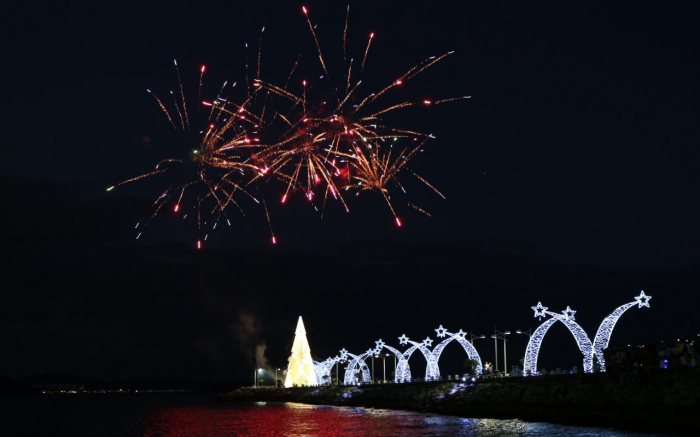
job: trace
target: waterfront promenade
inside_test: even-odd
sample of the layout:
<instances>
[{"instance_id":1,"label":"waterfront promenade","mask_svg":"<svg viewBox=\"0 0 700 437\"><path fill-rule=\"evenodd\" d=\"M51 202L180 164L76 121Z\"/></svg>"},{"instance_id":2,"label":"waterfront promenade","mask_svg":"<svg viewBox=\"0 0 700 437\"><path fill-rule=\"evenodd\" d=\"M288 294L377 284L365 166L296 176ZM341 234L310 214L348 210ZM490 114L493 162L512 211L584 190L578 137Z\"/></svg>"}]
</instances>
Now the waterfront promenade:
<instances>
[{"instance_id":1,"label":"waterfront promenade","mask_svg":"<svg viewBox=\"0 0 700 437\"><path fill-rule=\"evenodd\" d=\"M695 368L673 370L651 369L630 380L621 382L614 373L571 374L534 377L479 379L474 382L445 381L416 383L348 386L305 387L284 389L266 388L242 388L216 398L217 402L292 402L422 411L473 418L519 419L529 421L558 423L571 425L605 427L659 433L680 433L690 435L700 435L697 414L700 404L700 371Z\"/></svg>"}]
</instances>

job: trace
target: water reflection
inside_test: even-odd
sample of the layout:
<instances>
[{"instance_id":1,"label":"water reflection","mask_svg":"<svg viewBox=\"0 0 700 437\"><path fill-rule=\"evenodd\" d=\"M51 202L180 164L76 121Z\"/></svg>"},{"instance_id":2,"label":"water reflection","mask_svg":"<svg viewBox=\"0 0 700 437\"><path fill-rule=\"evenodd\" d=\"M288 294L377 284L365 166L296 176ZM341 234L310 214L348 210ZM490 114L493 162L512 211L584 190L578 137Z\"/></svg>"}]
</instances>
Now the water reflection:
<instances>
[{"instance_id":1,"label":"water reflection","mask_svg":"<svg viewBox=\"0 0 700 437\"><path fill-rule=\"evenodd\" d=\"M268 403L245 404L196 407L180 407L160 408L155 411L148 422L144 437L185 437L274 436L303 437L328 436L375 436L379 437L398 436L408 437L429 436L468 436L472 437L511 436L531 437L544 435L565 436L600 436L607 437L640 435L601 429L570 427L549 424L527 423L516 420L468 419L411 412L344 407L319 406L291 403L282 404Z\"/></svg>"}]
</instances>

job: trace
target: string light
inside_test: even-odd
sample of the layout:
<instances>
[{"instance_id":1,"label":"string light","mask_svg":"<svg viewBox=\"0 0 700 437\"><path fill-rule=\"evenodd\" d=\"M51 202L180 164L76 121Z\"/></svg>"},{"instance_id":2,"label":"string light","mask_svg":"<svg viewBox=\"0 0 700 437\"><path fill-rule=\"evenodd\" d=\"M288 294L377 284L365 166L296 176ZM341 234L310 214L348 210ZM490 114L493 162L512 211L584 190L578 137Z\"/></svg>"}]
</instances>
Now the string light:
<instances>
[{"instance_id":1,"label":"string light","mask_svg":"<svg viewBox=\"0 0 700 437\"><path fill-rule=\"evenodd\" d=\"M285 381L285 387L302 386L313 386L318 385L316 366L311 357L311 354L302 318L300 315L296 330L287 372L287 377Z\"/></svg>"},{"instance_id":2,"label":"string light","mask_svg":"<svg viewBox=\"0 0 700 437\"><path fill-rule=\"evenodd\" d=\"M466 333L461 329L456 333L451 333L441 325L436 330L438 337L444 338L431 352L430 348L434 341L428 337L420 342L411 341L405 334L397 338L402 346L411 345L404 353L393 347L388 345L381 339L375 341L375 347L368 350L362 354L356 355L350 353L345 349L341 349L339 357L330 358L322 362L316 362L318 379L323 382L330 381L330 372L334 364L341 360L349 360L344 379L344 384L349 385L359 384L359 375L362 371L362 377L365 382L370 380L370 372L365 360L372 356L379 356L384 348L388 350L397 358L396 366L395 383L411 382L411 371L408 361L416 350L422 353L427 362L425 378L426 381L438 381L441 376L438 362L445 347L452 341L457 341L462 347L470 359L477 362L476 373L482 373L482 362L478 353L471 343L465 339Z\"/></svg>"},{"instance_id":3,"label":"string light","mask_svg":"<svg viewBox=\"0 0 700 437\"><path fill-rule=\"evenodd\" d=\"M541 344L546 333L553 324L560 320L566 326L573 335L584 358L583 363L584 372L589 373L593 371L593 356L597 358L599 369L602 373L607 369L603 352L608 346L611 335L617 321L628 309L636 305L640 308L650 306L648 301L652 298L641 291L640 295L635 297L635 301L626 304L619 307L603 320L592 343L586 333L574 320L575 311L568 306L561 315L551 312L539 302L536 307L531 307L535 312L534 316L540 318L548 315L552 317L539 326L531 336L526 351L524 366L524 374L529 375L537 375L537 361Z\"/></svg>"},{"instance_id":4,"label":"string light","mask_svg":"<svg viewBox=\"0 0 700 437\"><path fill-rule=\"evenodd\" d=\"M432 340L428 337L420 343L409 340L407 341L410 343L422 353L426 359L427 362L426 369L425 381L435 381L439 379L440 374L438 365L434 355L428 347L432 345Z\"/></svg>"},{"instance_id":5,"label":"string light","mask_svg":"<svg viewBox=\"0 0 700 437\"><path fill-rule=\"evenodd\" d=\"M631 302L621 306L614 310L610 315L605 318L599 327L595 337L593 345L594 349L594 353L598 360L601 372L606 371L606 365L603 352L608 346L611 335L617 321L624 312L638 304L638 308L646 307L650 308L649 301L652 297L646 295L642 289L639 296L635 297L635 302Z\"/></svg>"},{"instance_id":6,"label":"string light","mask_svg":"<svg viewBox=\"0 0 700 437\"><path fill-rule=\"evenodd\" d=\"M653 296L648 296L643 292L645 291L641 290L640 295L636 297L635 298L635 299L639 305L638 308L646 307L650 308L649 301L652 297Z\"/></svg>"},{"instance_id":7,"label":"string light","mask_svg":"<svg viewBox=\"0 0 700 437\"><path fill-rule=\"evenodd\" d=\"M531 307L535 312L534 317L538 317L541 320L542 317L545 317L545 311L549 308L547 307L543 307L540 301L538 303L535 307Z\"/></svg>"},{"instance_id":8,"label":"string light","mask_svg":"<svg viewBox=\"0 0 700 437\"><path fill-rule=\"evenodd\" d=\"M527 345L524 364L524 376L532 376L537 375L537 368L536 370L538 356L541 345L542 342L546 333L553 324L557 322L557 318L553 318L547 320L543 323L533 332Z\"/></svg>"},{"instance_id":9,"label":"string light","mask_svg":"<svg viewBox=\"0 0 700 437\"><path fill-rule=\"evenodd\" d=\"M393 347L388 345L381 339L375 342L376 346L374 352L375 356L380 355L383 349L386 349L393 353L397 360L396 382L405 382L410 381L410 369L408 366L408 361L404 354L398 350ZM405 369L408 371L403 373L401 379L399 379L399 374L398 370L400 367Z\"/></svg>"},{"instance_id":10,"label":"string light","mask_svg":"<svg viewBox=\"0 0 700 437\"><path fill-rule=\"evenodd\" d=\"M562 313L565 317L566 319L575 320L574 314L577 312L573 310L568 306L567 306L566 310L562 311Z\"/></svg>"},{"instance_id":11,"label":"string light","mask_svg":"<svg viewBox=\"0 0 700 437\"><path fill-rule=\"evenodd\" d=\"M385 345L385 341L384 343L382 339L377 340L379 341L375 341L375 355L376 355L380 354L382 349Z\"/></svg>"},{"instance_id":12,"label":"string light","mask_svg":"<svg viewBox=\"0 0 700 437\"><path fill-rule=\"evenodd\" d=\"M362 371L362 377L364 382L371 381L371 376L370 371L364 360L372 354L373 350L371 349L366 352L358 356L347 352L347 356L351 358L351 360L347 367L345 374L344 383L346 385L358 385L359 383L358 375Z\"/></svg>"},{"instance_id":13,"label":"string light","mask_svg":"<svg viewBox=\"0 0 700 437\"><path fill-rule=\"evenodd\" d=\"M556 320L561 321L569 330L573 335L579 349L583 355L583 364L584 372L588 373L592 372L593 362L593 352L592 343L585 332L575 321L564 315L551 312L546 310L546 306L543 313L552 317ZM529 367L536 369L536 362L539 351L539 346L533 356L535 360L535 363L530 363ZM567 311L573 311L568 306L564 313ZM539 345L542 345L540 339Z\"/></svg>"},{"instance_id":14,"label":"string light","mask_svg":"<svg viewBox=\"0 0 700 437\"><path fill-rule=\"evenodd\" d=\"M329 358L322 362L314 362L314 370L319 382L324 383L331 380L330 375L333 365L341 361L350 360L344 379L345 385L355 385L359 383L358 374L362 373L363 381L368 381L372 378L365 360L371 356L378 356L384 348L390 350L397 358L395 381L398 383L411 382L411 373L408 361L414 352L419 349L427 361L425 381L440 380L439 359L444 349L450 342L457 341L463 348L470 359L477 362L477 373L482 373L482 362L478 353L470 342L466 340L466 333L461 329L456 333L451 333L441 325L435 330L438 338L444 338L431 352L430 348L434 341L428 337L419 343L411 340L404 333L398 339L401 346L412 345L403 353L388 345L381 339L375 342L375 347L359 355L350 354L346 349L342 349L339 356ZM610 337L619 317L630 308L636 305L640 308L650 306L649 301L652 297L641 291L634 301L619 307L602 321L593 343L581 326L575 322L576 311L568 307L559 314L550 311L539 302L533 308L535 317L551 317L539 326L530 337L525 354L524 375L537 375L537 361L542 342L546 333L558 321L564 324L572 334L583 357L583 371L590 374L593 370L593 357L597 358L601 372L606 370L603 350L608 346Z\"/></svg>"},{"instance_id":15,"label":"string light","mask_svg":"<svg viewBox=\"0 0 700 437\"><path fill-rule=\"evenodd\" d=\"M314 368L317 378L319 384L321 385L328 384L332 381L331 376L332 367L337 363L341 361L341 357L337 356L329 358L322 362L318 362L314 361Z\"/></svg>"},{"instance_id":16,"label":"string light","mask_svg":"<svg viewBox=\"0 0 700 437\"><path fill-rule=\"evenodd\" d=\"M482 363L479 355L476 350L470 342L465 339L466 333L461 329L456 333L451 333L441 326L436 330L438 337L448 337L439 343L432 352L436 363L438 362L444 348L452 341L457 341L464 349L470 359L477 362L476 371L479 375L482 371ZM437 378L440 378L439 368L437 368Z\"/></svg>"}]
</instances>

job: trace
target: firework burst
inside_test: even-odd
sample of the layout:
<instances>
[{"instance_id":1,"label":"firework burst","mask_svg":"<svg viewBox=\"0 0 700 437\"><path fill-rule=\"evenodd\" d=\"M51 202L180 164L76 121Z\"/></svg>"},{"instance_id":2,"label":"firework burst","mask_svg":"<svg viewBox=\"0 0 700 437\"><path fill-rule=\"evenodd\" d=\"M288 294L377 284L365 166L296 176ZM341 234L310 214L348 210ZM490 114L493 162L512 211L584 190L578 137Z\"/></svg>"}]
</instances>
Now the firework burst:
<instances>
[{"instance_id":1,"label":"firework burst","mask_svg":"<svg viewBox=\"0 0 700 437\"><path fill-rule=\"evenodd\" d=\"M153 171L124 181L114 187L160 174L179 174L178 182L174 182L154 201L152 218L169 204L175 212L181 212L184 199L191 199L190 206L196 212L198 228L203 235L197 242L198 249L222 218L230 225L227 211L231 206L243 212L239 199L246 198L261 204L256 196L257 186L272 184L280 186L280 202L284 204L293 193L302 193L313 207L323 213L330 198L336 200L349 212L348 195L370 192L382 195L398 227L402 225L391 197L394 190L406 194L399 177L405 175L415 178L444 198L442 194L424 178L408 168L408 164L433 136L405 127L392 126L386 119L388 114L406 108L420 106L428 107L468 97L455 97L433 101L424 99L382 104L393 89L400 87L453 52L427 58L374 92L363 92L362 78L375 34L370 32L360 63L346 54L349 6L342 37L342 61L336 70L327 62L307 8L303 6L302 11L314 41L321 73L313 82L294 78L300 58L296 61L283 86L261 78L262 32L258 49L255 79L249 80L251 74L246 54L246 97L240 104L228 100L233 87L224 83L213 100L203 101L201 97L205 67L200 70L195 117L190 115L178 65L174 62L179 88L167 102L148 90L174 130L180 130L189 147L184 157L165 159ZM271 224L269 208L263 196L262 203L273 243L278 242ZM405 204L425 214L431 214L404 199Z\"/></svg>"},{"instance_id":2,"label":"firework burst","mask_svg":"<svg viewBox=\"0 0 700 437\"><path fill-rule=\"evenodd\" d=\"M164 210L171 209L173 213L182 214L183 218L195 218L200 235L196 243L199 249L208 238L208 232L216 228L223 219L230 227L231 221L227 212L231 206L242 212L239 200L241 196L260 202L246 186L248 182L247 173L265 171L252 163L241 152L241 148L260 139L255 136L258 127L256 117L244 108L247 102L240 104L230 103L227 97L235 86L224 82L213 100L204 102L201 98L205 67L199 69L198 98L196 105L196 114L190 114L176 59L174 63L178 88L177 92L169 91L171 99L161 99L154 91L147 89L179 138L172 149L179 149L180 157L164 159L158 163L153 171L129 179L109 188L108 191L125 184L158 175L168 176L168 186L153 202L153 212L147 221L137 225L137 240L153 218Z\"/></svg>"}]
</instances>

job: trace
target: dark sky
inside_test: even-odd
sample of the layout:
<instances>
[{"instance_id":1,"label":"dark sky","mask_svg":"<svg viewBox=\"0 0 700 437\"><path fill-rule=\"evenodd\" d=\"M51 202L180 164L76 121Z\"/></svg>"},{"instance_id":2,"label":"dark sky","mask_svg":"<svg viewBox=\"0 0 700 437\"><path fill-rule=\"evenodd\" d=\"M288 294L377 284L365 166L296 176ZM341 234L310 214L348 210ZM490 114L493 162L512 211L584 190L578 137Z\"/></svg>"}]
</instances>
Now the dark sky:
<instances>
[{"instance_id":1,"label":"dark sky","mask_svg":"<svg viewBox=\"0 0 700 437\"><path fill-rule=\"evenodd\" d=\"M364 351L380 337L393 344L400 334L422 339L439 326L483 332L537 325L529 307L540 301L558 311L570 304L591 336L603 317L644 289L654 297L651 310L625 315L613 344L697 334L700 239L700 150L698 146L698 8L696 2L613 4L605 2L351 2L349 46L360 57L369 32L376 32L365 74L378 84L387 83L425 57L455 49L455 54L411 82L407 95L422 98L469 94L472 99L407 114L396 121L437 136L414 165L447 196L445 200L418 188L414 200L434 214L432 219L403 210L404 227L397 229L381 200L365 197L348 216L334 205L322 221L300 201L272 209L279 245L272 247L264 218L251 213L232 228L213 235L204 252L193 250L192 228L166 215L137 244L133 227L148 215L150 202L163 187L152 181L107 194L105 187L148 170L169 152L157 144L167 122L144 89L167 91L176 84L171 59L177 58L185 81L197 79L197 69L205 63L213 84L226 80L244 82L244 43L255 46L264 25L262 77L284 78L300 51L312 71L315 47L298 2L17 2L2 13L5 139L0 147L4 284L0 304L0 374L15 376L61 371L93 378L169 378L247 381L255 344L266 342L270 364L284 365L298 315L304 315L313 352L322 359L342 348ZM325 53L340 50L346 2L306 2ZM548 365L568 364L575 352L570 337L555 332L543 358ZM522 356L526 342L514 339L512 356ZM477 346L485 359L492 359L493 344Z\"/></svg>"}]
</instances>

